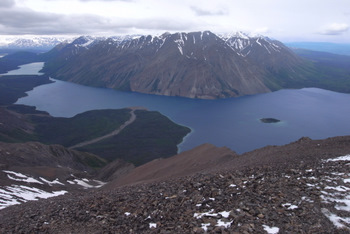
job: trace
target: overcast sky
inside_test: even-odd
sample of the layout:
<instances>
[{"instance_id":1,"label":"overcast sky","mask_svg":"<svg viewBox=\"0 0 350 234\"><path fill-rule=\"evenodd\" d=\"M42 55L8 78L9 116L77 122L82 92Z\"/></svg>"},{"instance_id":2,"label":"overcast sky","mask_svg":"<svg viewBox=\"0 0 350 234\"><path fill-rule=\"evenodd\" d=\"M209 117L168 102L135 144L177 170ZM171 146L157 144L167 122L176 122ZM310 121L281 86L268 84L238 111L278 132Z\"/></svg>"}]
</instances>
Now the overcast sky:
<instances>
[{"instance_id":1,"label":"overcast sky","mask_svg":"<svg viewBox=\"0 0 350 234\"><path fill-rule=\"evenodd\" d=\"M173 32L183 32L209 30L220 33L239 31L258 33L283 41L321 41L350 43L350 0L0 0L0 35L109 35L132 34L160 34L166 31Z\"/></svg>"}]
</instances>

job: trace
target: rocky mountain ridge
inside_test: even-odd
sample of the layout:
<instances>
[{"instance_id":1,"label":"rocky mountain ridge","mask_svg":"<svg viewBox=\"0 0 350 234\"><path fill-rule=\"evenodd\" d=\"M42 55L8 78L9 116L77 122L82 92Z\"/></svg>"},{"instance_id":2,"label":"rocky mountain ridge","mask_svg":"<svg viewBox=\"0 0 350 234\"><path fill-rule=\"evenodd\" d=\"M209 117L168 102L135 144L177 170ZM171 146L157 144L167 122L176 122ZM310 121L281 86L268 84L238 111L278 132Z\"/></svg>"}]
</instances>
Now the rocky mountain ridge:
<instances>
[{"instance_id":1,"label":"rocky mountain ridge","mask_svg":"<svg viewBox=\"0 0 350 234\"><path fill-rule=\"evenodd\" d=\"M349 92L348 65L347 56L336 57L309 51L301 53L296 50L291 50L280 42L260 35L248 35L240 32L232 34L221 35L212 33L208 31L184 33L165 33L161 35L135 35L104 37L83 36L69 42L59 44L53 49L46 53L18 52L0 58L0 72L4 73L23 64L34 62L46 62L44 70L46 74L56 78L66 80L85 85L110 88L127 91L132 91L162 95L179 96L194 98L214 99L218 98L233 97L273 91L285 88L294 88L315 87L340 92Z\"/></svg>"},{"instance_id":2,"label":"rocky mountain ridge","mask_svg":"<svg viewBox=\"0 0 350 234\"><path fill-rule=\"evenodd\" d=\"M277 73L283 70L287 75L284 80L293 79L298 77L293 69L303 65L303 60L281 43L262 36L252 38L242 34L237 34L230 37L219 36L209 31L203 32L177 33L165 33L159 36L138 36L119 39L110 38L105 40L92 41L82 37L69 44L60 44L47 54L52 58L47 61L43 70L47 74L56 78L87 85L154 94L208 99L239 96L267 92L281 88Z\"/></svg>"}]
</instances>

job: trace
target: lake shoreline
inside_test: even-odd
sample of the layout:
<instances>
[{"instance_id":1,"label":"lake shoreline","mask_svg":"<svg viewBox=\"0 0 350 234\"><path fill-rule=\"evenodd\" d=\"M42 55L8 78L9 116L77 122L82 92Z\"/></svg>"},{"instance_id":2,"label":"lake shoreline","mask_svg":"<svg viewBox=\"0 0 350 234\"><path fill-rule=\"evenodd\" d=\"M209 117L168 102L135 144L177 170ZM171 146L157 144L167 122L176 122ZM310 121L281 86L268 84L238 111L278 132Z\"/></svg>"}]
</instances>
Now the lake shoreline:
<instances>
[{"instance_id":1,"label":"lake shoreline","mask_svg":"<svg viewBox=\"0 0 350 234\"><path fill-rule=\"evenodd\" d=\"M70 117L88 110L105 109L117 109L135 106L141 106L153 111L158 111L176 123L191 128L191 132L179 146L181 151L188 150L203 143L210 143L219 147L226 146L240 154L269 145L281 145L289 143L305 136L315 139L321 139L329 137L348 135L350 130L346 116L350 116L350 95L316 88L290 89L281 90L269 93L232 98L212 100L204 100L164 96L117 91L111 89L88 87L55 79L55 83L36 87L31 91L27 92L28 96L18 100L17 104L36 106L38 110L48 111L52 116L61 117ZM256 120L265 116L270 117L284 121L274 124L264 124ZM328 125L330 121L332 126Z\"/></svg>"}]
</instances>

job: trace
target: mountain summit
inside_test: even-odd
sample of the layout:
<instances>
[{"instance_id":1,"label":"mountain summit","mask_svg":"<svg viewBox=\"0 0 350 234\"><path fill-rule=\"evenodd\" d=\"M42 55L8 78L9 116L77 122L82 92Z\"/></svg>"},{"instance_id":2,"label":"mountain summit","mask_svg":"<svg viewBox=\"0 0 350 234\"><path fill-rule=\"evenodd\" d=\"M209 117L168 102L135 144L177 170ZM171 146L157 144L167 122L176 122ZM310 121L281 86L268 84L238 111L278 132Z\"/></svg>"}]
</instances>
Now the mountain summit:
<instances>
[{"instance_id":1,"label":"mountain summit","mask_svg":"<svg viewBox=\"0 0 350 234\"><path fill-rule=\"evenodd\" d=\"M71 43L59 45L49 52L51 59L46 63L44 70L47 74L55 78L86 85L111 88L121 90L171 96L180 96L192 98L212 99L248 95L269 92L281 88L284 83L279 80L279 73L288 74L282 79L295 79L294 72L295 68L303 65L304 61L281 43L262 36L252 37L239 33L228 36L219 36L209 31L202 32L178 33L165 33L160 36L137 36L117 37L92 41L85 37L78 38Z\"/></svg>"}]
</instances>

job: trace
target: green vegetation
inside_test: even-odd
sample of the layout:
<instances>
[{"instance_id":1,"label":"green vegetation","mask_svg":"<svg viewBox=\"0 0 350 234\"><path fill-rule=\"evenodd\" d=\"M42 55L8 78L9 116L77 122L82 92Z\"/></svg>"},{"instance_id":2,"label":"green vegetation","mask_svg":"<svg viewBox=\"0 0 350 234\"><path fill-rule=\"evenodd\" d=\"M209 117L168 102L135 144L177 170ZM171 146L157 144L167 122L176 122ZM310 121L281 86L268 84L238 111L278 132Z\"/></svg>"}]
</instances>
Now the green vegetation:
<instances>
[{"instance_id":1,"label":"green vegetation","mask_svg":"<svg viewBox=\"0 0 350 234\"><path fill-rule=\"evenodd\" d=\"M40 116L34 115L29 117L31 121L35 126L35 134L41 143L42 142L48 144L60 144L64 146L69 147L81 142L93 139L105 135L118 128L126 121L130 118L130 109L122 109L120 110L97 110L85 112L77 115L71 118L54 118L50 116Z\"/></svg>"},{"instance_id":2,"label":"green vegetation","mask_svg":"<svg viewBox=\"0 0 350 234\"><path fill-rule=\"evenodd\" d=\"M81 150L91 152L109 160L113 160L117 158L120 158L133 163L139 165L160 157L168 157L177 154L177 145L182 142L183 137L189 133L190 129L186 127L178 125L174 123L166 117L155 111L145 111L139 110L135 112L137 116L136 121L125 129L119 134L113 137L97 143L79 149Z\"/></svg>"}]
</instances>

